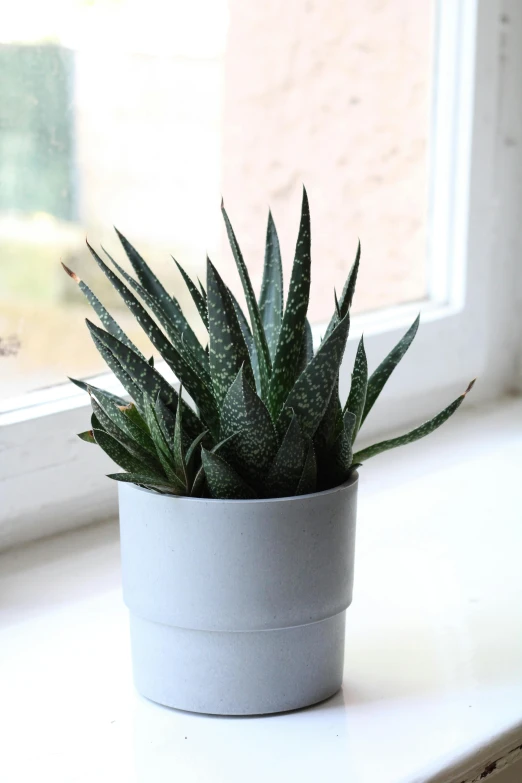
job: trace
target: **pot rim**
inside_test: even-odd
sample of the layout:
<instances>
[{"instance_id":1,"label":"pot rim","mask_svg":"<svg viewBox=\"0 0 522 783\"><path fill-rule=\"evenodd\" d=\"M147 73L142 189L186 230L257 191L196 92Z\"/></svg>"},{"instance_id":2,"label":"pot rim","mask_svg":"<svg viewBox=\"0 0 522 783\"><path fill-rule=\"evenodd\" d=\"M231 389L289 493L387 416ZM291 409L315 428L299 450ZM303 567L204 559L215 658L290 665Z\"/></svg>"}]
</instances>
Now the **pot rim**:
<instances>
[{"instance_id":1,"label":"pot rim","mask_svg":"<svg viewBox=\"0 0 522 783\"><path fill-rule=\"evenodd\" d=\"M194 497L183 495L177 495L161 494L131 483L124 484L119 486L125 486L152 496L158 498L166 499L170 501L187 501L195 503L200 502L211 503L252 504L300 501L335 493L357 484L359 479L359 474L356 468L352 473L349 479L341 484L327 490L307 494L292 496L265 498L237 499L223 499Z\"/></svg>"}]
</instances>

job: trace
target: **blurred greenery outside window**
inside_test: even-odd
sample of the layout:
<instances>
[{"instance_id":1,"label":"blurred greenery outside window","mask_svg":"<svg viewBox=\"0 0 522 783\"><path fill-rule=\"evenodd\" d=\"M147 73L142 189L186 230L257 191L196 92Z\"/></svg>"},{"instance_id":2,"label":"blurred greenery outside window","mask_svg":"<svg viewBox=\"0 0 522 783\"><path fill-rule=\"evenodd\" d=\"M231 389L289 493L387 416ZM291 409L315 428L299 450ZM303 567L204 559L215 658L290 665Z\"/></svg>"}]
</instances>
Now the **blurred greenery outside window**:
<instances>
[{"instance_id":1,"label":"blurred greenery outside window","mask_svg":"<svg viewBox=\"0 0 522 783\"><path fill-rule=\"evenodd\" d=\"M73 118L68 110L71 101L74 78L74 53L57 45L5 45L0 45L0 102L1 106L0 147L0 211L14 210L25 214L44 212L63 220L73 220L78 217L75 199L75 175Z\"/></svg>"}]
</instances>

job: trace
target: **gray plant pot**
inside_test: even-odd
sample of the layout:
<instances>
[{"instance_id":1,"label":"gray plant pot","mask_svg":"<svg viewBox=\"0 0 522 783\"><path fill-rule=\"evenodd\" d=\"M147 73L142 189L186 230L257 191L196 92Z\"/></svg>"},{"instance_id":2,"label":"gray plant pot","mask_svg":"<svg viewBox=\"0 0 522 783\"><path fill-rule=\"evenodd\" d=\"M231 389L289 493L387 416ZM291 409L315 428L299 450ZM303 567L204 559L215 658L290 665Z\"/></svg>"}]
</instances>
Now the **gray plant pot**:
<instances>
[{"instance_id":1,"label":"gray plant pot","mask_svg":"<svg viewBox=\"0 0 522 783\"><path fill-rule=\"evenodd\" d=\"M325 492L292 498L240 501L179 498L159 495L128 484L119 484L123 595L129 609L134 678L137 689L145 696L164 705L197 712L230 715L261 714L291 710L322 701L338 691L342 683L344 655L345 615L352 597L357 487L356 473L348 483Z\"/></svg>"}]
</instances>

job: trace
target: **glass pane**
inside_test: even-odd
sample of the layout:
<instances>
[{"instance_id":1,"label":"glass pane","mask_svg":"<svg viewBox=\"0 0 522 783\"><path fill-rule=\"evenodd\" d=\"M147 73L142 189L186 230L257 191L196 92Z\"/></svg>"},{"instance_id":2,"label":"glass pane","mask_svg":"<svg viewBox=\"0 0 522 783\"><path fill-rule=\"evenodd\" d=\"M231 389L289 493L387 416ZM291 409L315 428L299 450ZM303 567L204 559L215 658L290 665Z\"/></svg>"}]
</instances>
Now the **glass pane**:
<instances>
[{"instance_id":1,"label":"glass pane","mask_svg":"<svg viewBox=\"0 0 522 783\"><path fill-rule=\"evenodd\" d=\"M82 320L92 314L78 289L61 269L60 260L87 281L140 347L147 344L87 253L85 236L121 260L124 256L111 227L114 223L138 248L190 312L186 293L169 254L181 261L193 277L203 276L207 251L239 292L237 276L223 236L219 205L223 193L256 286L260 283L267 209L270 203L281 235L287 280L297 231L301 183L307 184L312 214L313 268L312 319L318 322L330 317L334 286L341 289L360 235L364 261L355 305L360 312L424 297L427 142L432 25L430 0L331 1L327 2L224 0L148 0L18 0L0 29L0 348L3 354L0 393L3 398L64 381L67 375L88 376L104 369Z\"/></svg>"}]
</instances>

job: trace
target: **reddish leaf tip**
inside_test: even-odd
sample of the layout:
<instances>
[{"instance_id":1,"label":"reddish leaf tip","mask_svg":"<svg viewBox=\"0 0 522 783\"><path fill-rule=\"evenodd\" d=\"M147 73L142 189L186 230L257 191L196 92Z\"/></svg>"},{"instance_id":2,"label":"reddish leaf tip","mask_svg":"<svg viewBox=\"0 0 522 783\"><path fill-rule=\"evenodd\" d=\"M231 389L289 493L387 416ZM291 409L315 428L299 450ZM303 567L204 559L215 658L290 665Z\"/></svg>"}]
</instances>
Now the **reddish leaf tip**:
<instances>
[{"instance_id":1,"label":"reddish leaf tip","mask_svg":"<svg viewBox=\"0 0 522 783\"><path fill-rule=\"evenodd\" d=\"M471 391L474 386L477 379L478 378L474 378L469 384L467 388L463 394L463 398L464 397Z\"/></svg>"},{"instance_id":2,"label":"reddish leaf tip","mask_svg":"<svg viewBox=\"0 0 522 783\"><path fill-rule=\"evenodd\" d=\"M61 261L62 266L65 271L76 283L80 283L82 281L81 280L75 272L74 272L69 268L62 262Z\"/></svg>"}]
</instances>

